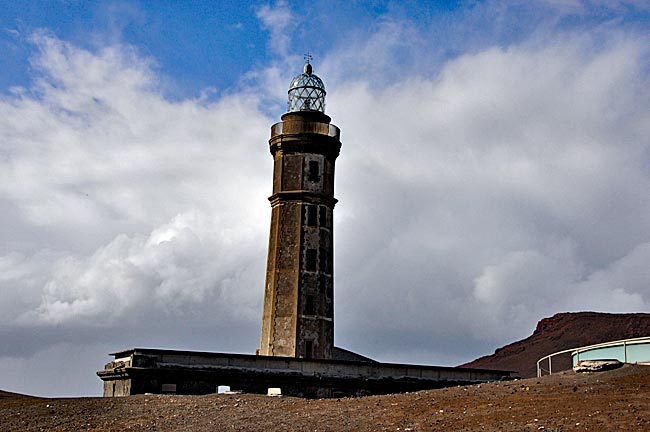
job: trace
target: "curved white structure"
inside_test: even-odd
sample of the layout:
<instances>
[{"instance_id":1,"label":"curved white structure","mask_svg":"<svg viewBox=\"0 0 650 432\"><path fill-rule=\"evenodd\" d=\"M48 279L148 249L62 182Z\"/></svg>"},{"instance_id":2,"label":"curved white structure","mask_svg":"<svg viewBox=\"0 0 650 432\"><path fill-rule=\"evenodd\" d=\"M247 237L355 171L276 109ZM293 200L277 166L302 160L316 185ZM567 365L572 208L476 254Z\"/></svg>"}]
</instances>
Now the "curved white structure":
<instances>
[{"instance_id":1,"label":"curved white structure","mask_svg":"<svg viewBox=\"0 0 650 432\"><path fill-rule=\"evenodd\" d=\"M559 351L548 355L542 358L537 361L537 376L540 377L544 375L553 373L552 362L552 358L558 355L565 354L570 352L572 357L572 364L575 366L580 360L592 360L615 359L625 363L650 363L650 336L644 337L620 340ZM548 368L544 370L544 365Z\"/></svg>"}]
</instances>

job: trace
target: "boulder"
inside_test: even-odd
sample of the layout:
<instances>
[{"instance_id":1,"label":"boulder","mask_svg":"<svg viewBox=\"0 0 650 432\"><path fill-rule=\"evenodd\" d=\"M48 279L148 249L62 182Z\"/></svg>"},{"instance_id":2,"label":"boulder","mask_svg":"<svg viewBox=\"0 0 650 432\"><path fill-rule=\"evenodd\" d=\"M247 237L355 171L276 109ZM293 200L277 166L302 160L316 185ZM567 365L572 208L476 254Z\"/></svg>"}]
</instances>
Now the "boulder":
<instances>
[{"instance_id":1,"label":"boulder","mask_svg":"<svg viewBox=\"0 0 650 432\"><path fill-rule=\"evenodd\" d=\"M604 359L602 360L583 360L578 362L572 369L576 372L597 372L615 369L620 367L624 364L618 360L614 359Z\"/></svg>"}]
</instances>

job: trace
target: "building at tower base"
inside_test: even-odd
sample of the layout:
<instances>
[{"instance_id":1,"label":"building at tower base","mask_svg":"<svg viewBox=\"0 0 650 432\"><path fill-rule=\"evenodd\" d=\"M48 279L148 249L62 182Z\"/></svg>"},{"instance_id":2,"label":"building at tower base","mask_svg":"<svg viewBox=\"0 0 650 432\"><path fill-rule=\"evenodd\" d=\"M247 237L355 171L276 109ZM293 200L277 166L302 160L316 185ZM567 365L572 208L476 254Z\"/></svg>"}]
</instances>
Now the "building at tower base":
<instances>
[{"instance_id":1,"label":"building at tower base","mask_svg":"<svg viewBox=\"0 0 650 432\"><path fill-rule=\"evenodd\" d=\"M327 360L202 352L136 348L114 353L115 360L107 364L104 370L97 373L104 383L104 397L114 397L148 393L159 394L163 393L195 395L217 393L218 387L227 385L230 389L248 393L267 394L270 388L280 388L283 395L312 398L323 398L395 393L438 388L455 385L466 385L510 378L510 372L478 369L383 363L368 361Z\"/></svg>"}]
</instances>

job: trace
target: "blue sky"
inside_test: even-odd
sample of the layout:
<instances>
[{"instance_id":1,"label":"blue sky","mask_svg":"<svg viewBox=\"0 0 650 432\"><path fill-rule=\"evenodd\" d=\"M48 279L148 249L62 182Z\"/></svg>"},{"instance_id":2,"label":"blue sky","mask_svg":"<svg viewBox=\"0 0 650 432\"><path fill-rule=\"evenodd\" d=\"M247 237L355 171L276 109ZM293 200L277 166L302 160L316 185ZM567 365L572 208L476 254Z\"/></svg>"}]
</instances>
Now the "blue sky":
<instances>
[{"instance_id":1,"label":"blue sky","mask_svg":"<svg viewBox=\"0 0 650 432\"><path fill-rule=\"evenodd\" d=\"M257 61L264 58L266 50L264 32L256 19L254 5L228 2L143 2L49 1L45 2L7 2L2 11L2 21L7 28L17 32L3 32L3 43L7 48L8 56L3 56L3 69L13 71L13 74L3 74L3 87L26 84L29 76L24 73L33 49L28 41L30 33L39 29L47 29L61 38L90 49L118 43L130 44L136 47L142 55L152 57L163 74L173 77L180 95L194 94L206 87L229 87Z\"/></svg>"},{"instance_id":2,"label":"blue sky","mask_svg":"<svg viewBox=\"0 0 650 432\"><path fill-rule=\"evenodd\" d=\"M315 1L311 2L193 2L81 1L3 2L0 14L0 212L0 389L43 395L96 395L102 391L94 372L109 360L108 353L134 346L253 353L258 345L270 209L272 162L267 146L269 128L284 113L289 80L302 70L304 52L311 52L315 71L327 87L327 113L342 131L343 149L337 163L335 227L335 344L382 361L458 365L530 334L539 319L563 311L647 312L650 308L650 143L649 2L629 0L478 1L472 2Z\"/></svg>"},{"instance_id":3,"label":"blue sky","mask_svg":"<svg viewBox=\"0 0 650 432\"><path fill-rule=\"evenodd\" d=\"M353 41L363 39L366 32L375 30L387 21L404 22L422 37L422 46L404 47L403 60L416 64L418 56L441 63L446 59L493 45L507 46L549 31L578 31L596 26L620 26L641 31L648 21L650 12L643 2L556 1L540 2L534 7L523 1L500 2L452 1L323 1L286 3L293 13L286 30L288 37L287 53L278 53L269 38L270 29L257 18L268 4L263 2L205 1L180 2L172 1L48 1L4 2L0 15L3 28L1 39L4 53L0 62L3 72L0 83L3 92L13 85L25 86L33 76L29 71L29 59L35 49L28 39L35 30L46 29L62 39L89 50L119 43L135 47L142 56L152 59L158 72L169 79L166 90L170 97L191 97L210 87L224 92L238 87L248 72L273 63L280 54L300 55L308 50L317 58Z\"/></svg>"}]
</instances>

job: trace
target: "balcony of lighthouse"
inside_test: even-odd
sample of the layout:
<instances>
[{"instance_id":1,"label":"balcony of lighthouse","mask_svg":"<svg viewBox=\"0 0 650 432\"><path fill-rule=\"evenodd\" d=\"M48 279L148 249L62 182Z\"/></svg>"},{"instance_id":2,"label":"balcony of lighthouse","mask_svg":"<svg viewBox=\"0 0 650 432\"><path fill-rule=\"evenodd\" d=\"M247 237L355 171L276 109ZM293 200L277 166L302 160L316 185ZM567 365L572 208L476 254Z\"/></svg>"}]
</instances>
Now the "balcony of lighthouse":
<instances>
[{"instance_id":1,"label":"balcony of lighthouse","mask_svg":"<svg viewBox=\"0 0 650 432\"><path fill-rule=\"evenodd\" d=\"M271 138L281 134L285 135L300 134L307 133L325 135L340 140L340 129L336 126L328 123L312 121L296 120L289 120L276 123L271 127Z\"/></svg>"}]
</instances>

